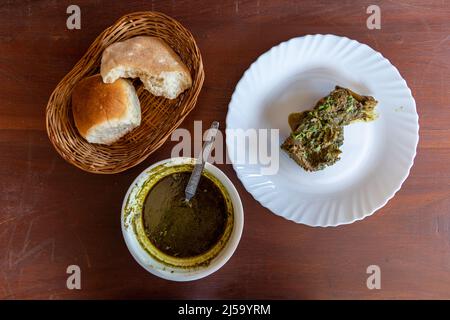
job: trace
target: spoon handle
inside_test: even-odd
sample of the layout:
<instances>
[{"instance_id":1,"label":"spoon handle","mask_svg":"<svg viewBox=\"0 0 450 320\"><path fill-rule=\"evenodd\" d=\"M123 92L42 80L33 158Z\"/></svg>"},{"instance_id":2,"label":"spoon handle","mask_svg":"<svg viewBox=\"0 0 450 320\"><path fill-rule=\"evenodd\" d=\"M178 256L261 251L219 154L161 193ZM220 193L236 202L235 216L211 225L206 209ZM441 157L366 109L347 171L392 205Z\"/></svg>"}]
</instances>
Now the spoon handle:
<instances>
[{"instance_id":1,"label":"spoon handle","mask_svg":"<svg viewBox=\"0 0 450 320\"><path fill-rule=\"evenodd\" d=\"M201 153L197 159L196 163L185 190L185 196L187 202L195 195L202 172L211 152L215 139L219 126L219 122L215 120L212 124L210 129L208 133L208 138L204 144Z\"/></svg>"}]
</instances>

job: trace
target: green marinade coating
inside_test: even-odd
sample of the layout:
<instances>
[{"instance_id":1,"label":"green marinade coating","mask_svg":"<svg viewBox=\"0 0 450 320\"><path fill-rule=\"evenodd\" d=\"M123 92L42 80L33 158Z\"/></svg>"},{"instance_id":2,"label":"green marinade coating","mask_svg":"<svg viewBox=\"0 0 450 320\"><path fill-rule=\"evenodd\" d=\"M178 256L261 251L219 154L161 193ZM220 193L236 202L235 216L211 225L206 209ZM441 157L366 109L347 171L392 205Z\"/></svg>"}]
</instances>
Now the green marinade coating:
<instances>
[{"instance_id":1,"label":"green marinade coating","mask_svg":"<svg viewBox=\"0 0 450 320\"><path fill-rule=\"evenodd\" d=\"M372 97L359 95L348 89L336 86L336 88L327 96L319 100L313 110L304 111L304 112L291 114L289 117L289 123L293 131L281 146L301 167L308 171L317 171L333 164L340 159L341 152L340 147L343 143L344 139L344 132L343 127L357 121L373 121L376 117L375 108L378 102Z\"/></svg>"}]
</instances>

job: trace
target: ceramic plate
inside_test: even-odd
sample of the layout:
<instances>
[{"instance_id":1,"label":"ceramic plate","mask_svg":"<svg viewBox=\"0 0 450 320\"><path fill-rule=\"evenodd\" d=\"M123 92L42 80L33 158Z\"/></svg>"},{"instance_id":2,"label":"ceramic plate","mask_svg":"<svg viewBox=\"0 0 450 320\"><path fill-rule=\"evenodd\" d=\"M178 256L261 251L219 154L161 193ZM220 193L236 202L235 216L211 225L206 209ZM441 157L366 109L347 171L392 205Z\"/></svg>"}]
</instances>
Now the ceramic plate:
<instances>
[{"instance_id":1,"label":"ceramic plate","mask_svg":"<svg viewBox=\"0 0 450 320\"><path fill-rule=\"evenodd\" d=\"M318 172L307 172L300 167L283 151L277 148L279 163L277 173L269 175L262 173L262 163L238 162L232 159L234 168L243 184L256 200L276 214L296 222L312 226L334 226L351 223L370 215L387 203L400 188L408 175L416 153L419 126L415 103L410 90L398 71L386 58L368 46L347 38L330 35L309 35L284 42L260 56L245 73L237 85L229 106L226 123L228 129L245 129L237 132L244 134L246 129L279 129L278 147L291 132L287 120L290 113L311 109L320 98L327 95L337 85L349 88L360 94L374 96L379 102L377 107L378 119L368 123L355 123L345 127L341 159L336 164ZM236 136L227 134L227 152L253 153L256 149L237 142ZM259 140L258 147L267 142ZM272 154L272 160L277 158Z\"/></svg>"}]
</instances>

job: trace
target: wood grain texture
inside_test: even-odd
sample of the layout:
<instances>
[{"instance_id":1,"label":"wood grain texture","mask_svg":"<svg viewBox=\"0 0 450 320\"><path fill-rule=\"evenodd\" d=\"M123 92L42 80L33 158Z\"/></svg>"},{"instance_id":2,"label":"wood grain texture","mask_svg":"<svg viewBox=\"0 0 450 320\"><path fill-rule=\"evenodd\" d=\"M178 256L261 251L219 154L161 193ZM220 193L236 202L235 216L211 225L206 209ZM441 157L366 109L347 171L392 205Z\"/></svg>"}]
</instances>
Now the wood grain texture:
<instances>
[{"instance_id":1,"label":"wood grain texture","mask_svg":"<svg viewBox=\"0 0 450 320\"><path fill-rule=\"evenodd\" d=\"M450 2L446 0L426 1L376 1L382 12L382 30L368 30L366 9L373 1L124 1L75 1L81 8L81 30L66 30L66 8L72 1L1 1L0 9L0 298L52 299L81 298L278 298L307 299L450 298ZM122 239L119 217L122 198L134 177L153 162L169 157L173 142L169 142L134 169L116 175L102 176L86 173L68 164L58 156L46 136L44 109L50 94L56 85L78 60L98 34L125 13L156 9L177 19L194 34L204 59L206 79L196 107L181 126L193 131L193 120L203 120L206 125L215 119L224 122L230 97L237 82L253 60L271 47L290 38L307 34L330 33L346 36L367 44L379 51L398 68L414 93L420 118L420 140L416 160L410 176L395 197L373 216L350 225L334 228L313 228L295 224L274 215L260 205L244 190L230 165L220 166L236 185L241 195L245 211L244 235L234 256L220 271L202 280L189 283L173 283L151 276L133 260ZM66 290L66 267L76 263L82 268L82 290ZM382 272L382 290L366 289L366 267L372 264L380 265Z\"/></svg>"}]
</instances>

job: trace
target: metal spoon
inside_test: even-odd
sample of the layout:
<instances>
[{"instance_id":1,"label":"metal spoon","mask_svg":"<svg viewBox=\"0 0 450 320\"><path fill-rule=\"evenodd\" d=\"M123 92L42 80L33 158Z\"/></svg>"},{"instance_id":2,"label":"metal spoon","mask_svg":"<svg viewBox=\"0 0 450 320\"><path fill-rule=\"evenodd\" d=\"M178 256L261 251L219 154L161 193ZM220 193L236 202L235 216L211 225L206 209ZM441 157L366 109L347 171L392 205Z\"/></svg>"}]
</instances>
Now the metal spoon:
<instances>
[{"instance_id":1,"label":"metal spoon","mask_svg":"<svg viewBox=\"0 0 450 320\"><path fill-rule=\"evenodd\" d=\"M185 190L185 201L189 202L192 198L195 195L202 172L211 152L215 139L219 126L219 122L215 120L212 124L210 129L208 133L208 138L203 146L202 151L197 160L189 180Z\"/></svg>"}]
</instances>

